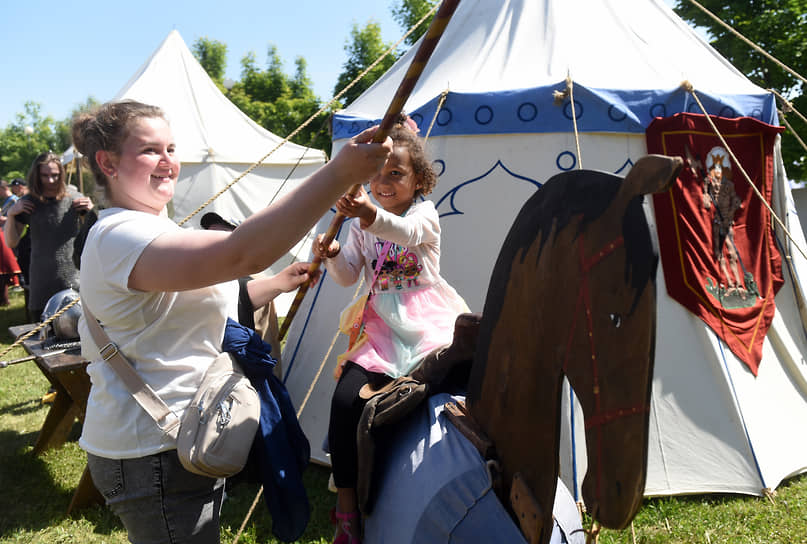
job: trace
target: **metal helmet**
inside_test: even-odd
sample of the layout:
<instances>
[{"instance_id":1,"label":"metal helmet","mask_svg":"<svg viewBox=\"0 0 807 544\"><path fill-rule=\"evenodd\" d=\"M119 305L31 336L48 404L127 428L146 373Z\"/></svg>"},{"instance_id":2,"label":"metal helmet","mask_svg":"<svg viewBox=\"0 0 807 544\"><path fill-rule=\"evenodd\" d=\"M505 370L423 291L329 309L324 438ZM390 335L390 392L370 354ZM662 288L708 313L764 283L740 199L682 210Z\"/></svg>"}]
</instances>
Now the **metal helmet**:
<instances>
[{"instance_id":1,"label":"metal helmet","mask_svg":"<svg viewBox=\"0 0 807 544\"><path fill-rule=\"evenodd\" d=\"M82 313L80 300L67 310L57 317L42 330L42 339L54 336L60 340L74 340L79 338L78 327L78 321ZM79 293L73 289L69 288L58 292L49 299L41 316L41 321L45 322L58 312L64 308L75 300L79 299Z\"/></svg>"}]
</instances>

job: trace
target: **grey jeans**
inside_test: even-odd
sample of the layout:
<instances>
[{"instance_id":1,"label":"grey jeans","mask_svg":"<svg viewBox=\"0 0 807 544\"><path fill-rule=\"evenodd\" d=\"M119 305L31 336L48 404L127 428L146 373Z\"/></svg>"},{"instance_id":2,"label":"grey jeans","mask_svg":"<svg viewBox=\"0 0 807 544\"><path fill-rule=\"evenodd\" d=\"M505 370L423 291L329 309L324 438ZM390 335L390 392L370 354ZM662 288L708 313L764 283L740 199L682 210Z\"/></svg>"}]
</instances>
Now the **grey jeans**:
<instances>
[{"instance_id":1,"label":"grey jeans","mask_svg":"<svg viewBox=\"0 0 807 544\"><path fill-rule=\"evenodd\" d=\"M140 458L116 460L88 454L88 465L94 484L105 498L108 506L122 521L127 531L130 542L137 544L220 544L219 519L223 496L224 479L213 479L188 472L180 465L176 449Z\"/></svg>"}]
</instances>

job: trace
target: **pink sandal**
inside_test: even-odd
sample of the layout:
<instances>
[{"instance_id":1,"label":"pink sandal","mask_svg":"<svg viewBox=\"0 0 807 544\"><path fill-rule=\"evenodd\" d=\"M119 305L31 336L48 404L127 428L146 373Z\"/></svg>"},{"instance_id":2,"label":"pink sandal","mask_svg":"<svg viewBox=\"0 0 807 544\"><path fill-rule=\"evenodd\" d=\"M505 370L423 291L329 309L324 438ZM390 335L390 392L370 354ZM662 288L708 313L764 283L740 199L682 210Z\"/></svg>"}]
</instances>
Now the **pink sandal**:
<instances>
[{"instance_id":1,"label":"pink sandal","mask_svg":"<svg viewBox=\"0 0 807 544\"><path fill-rule=\"evenodd\" d=\"M360 533L360 518L359 513L355 511L346 513L340 512L334 508L330 510L331 518L331 522L337 526L337 533L334 538L333 544L361 544L361 538L352 536L354 524L357 524Z\"/></svg>"}]
</instances>

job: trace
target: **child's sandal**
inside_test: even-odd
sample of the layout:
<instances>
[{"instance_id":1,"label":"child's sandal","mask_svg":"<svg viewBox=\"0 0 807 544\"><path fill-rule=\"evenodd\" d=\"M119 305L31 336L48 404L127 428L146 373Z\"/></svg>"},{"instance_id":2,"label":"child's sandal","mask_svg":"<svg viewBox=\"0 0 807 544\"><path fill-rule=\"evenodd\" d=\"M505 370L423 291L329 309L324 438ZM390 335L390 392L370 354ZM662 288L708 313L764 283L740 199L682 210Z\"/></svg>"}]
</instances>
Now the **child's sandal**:
<instances>
[{"instance_id":1,"label":"child's sandal","mask_svg":"<svg viewBox=\"0 0 807 544\"><path fill-rule=\"evenodd\" d=\"M330 511L331 522L338 528L332 544L361 544L361 537L352 535L355 533L361 534L360 519L360 515L357 511L344 513L337 511L335 508Z\"/></svg>"}]
</instances>

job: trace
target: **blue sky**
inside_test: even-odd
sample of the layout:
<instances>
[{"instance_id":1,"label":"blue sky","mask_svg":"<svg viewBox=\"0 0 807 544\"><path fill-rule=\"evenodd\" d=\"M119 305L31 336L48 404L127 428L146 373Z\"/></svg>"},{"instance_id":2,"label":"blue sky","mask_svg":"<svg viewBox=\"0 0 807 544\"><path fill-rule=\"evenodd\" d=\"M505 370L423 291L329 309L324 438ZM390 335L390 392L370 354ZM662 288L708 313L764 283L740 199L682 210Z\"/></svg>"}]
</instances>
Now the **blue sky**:
<instances>
[{"instance_id":1,"label":"blue sky","mask_svg":"<svg viewBox=\"0 0 807 544\"><path fill-rule=\"evenodd\" d=\"M90 96L105 102L113 97L173 29L177 29L189 48L200 36L224 42L228 46L227 76L239 80L241 58L250 51L254 52L260 66L265 66L267 47L275 45L288 73L293 74L295 57L303 56L308 64L308 73L320 98L329 99L346 57L344 47L354 22L363 26L371 19L381 25L383 39L388 42L397 41L403 32L391 16L392 0L283 0L170 1L141 0L134 2L83 0L75 2L36 0L0 0L0 129L14 121L28 100L41 103L43 114L62 120Z\"/></svg>"},{"instance_id":2,"label":"blue sky","mask_svg":"<svg viewBox=\"0 0 807 544\"><path fill-rule=\"evenodd\" d=\"M370 19L380 24L384 41L396 42L404 32L391 17L391 5L398 5L397 0L227 0L223 1L143 0L128 2L104 0L80 0L73 2L46 0L0 0L0 129L14 122L28 100L41 104L42 114L62 120L90 96L105 102L113 97L173 29L177 29L189 47L201 36L224 42L228 46L227 77L239 79L241 58L250 51L255 53L260 66L265 66L267 47L275 44L288 74L294 73L294 58L304 56L315 93L323 100L329 99L346 57L344 48L354 22L363 27ZM670 6L676 0L664 0Z\"/></svg>"}]
</instances>

